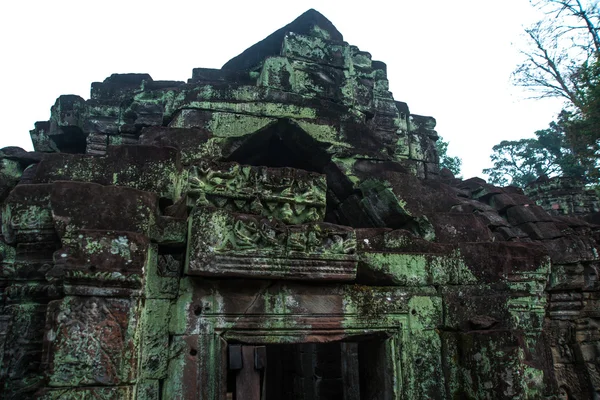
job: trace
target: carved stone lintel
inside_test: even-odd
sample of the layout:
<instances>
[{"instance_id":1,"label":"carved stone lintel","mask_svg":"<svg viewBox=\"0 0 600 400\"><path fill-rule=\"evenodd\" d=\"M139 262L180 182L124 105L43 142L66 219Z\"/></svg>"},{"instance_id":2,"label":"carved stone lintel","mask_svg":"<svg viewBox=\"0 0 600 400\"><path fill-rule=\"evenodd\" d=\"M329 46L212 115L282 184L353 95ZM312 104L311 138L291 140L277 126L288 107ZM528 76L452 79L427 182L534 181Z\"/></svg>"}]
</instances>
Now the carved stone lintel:
<instances>
[{"instance_id":1,"label":"carved stone lintel","mask_svg":"<svg viewBox=\"0 0 600 400\"><path fill-rule=\"evenodd\" d=\"M356 253L356 236L352 228L325 223L315 223L292 226L287 226L280 222L253 215L228 213L228 211L210 208L198 208L191 217L191 235L189 242L187 273L195 275L251 277L260 278L337 280L353 280L356 275L357 262Z\"/></svg>"}]
</instances>

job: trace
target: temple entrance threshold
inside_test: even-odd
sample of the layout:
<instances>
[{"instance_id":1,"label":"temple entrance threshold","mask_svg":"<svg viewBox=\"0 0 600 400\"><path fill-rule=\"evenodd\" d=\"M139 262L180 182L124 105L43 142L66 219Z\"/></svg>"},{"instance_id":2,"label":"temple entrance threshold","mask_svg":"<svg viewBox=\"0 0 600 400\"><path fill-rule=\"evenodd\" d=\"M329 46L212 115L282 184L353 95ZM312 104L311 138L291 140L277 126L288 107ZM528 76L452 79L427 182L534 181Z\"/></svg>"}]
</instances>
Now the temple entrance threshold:
<instances>
[{"instance_id":1,"label":"temple entrance threshold","mask_svg":"<svg viewBox=\"0 0 600 400\"><path fill-rule=\"evenodd\" d=\"M228 344L227 400L276 400L283 399L306 400L354 400L390 398L392 391L390 379L392 375L379 373L385 370L385 339L374 336L361 341L350 342L254 345Z\"/></svg>"},{"instance_id":2,"label":"temple entrance threshold","mask_svg":"<svg viewBox=\"0 0 600 400\"><path fill-rule=\"evenodd\" d=\"M390 287L368 288L356 285L334 284L325 285L283 281L194 279L180 297L177 309L186 312L177 316L173 328L181 333L173 337L171 346L179 355L169 363L170 377L165 383L165 392L177 394L177 400L284 400L398 400L412 398L404 389L405 385L415 374L415 368L429 368L437 358L434 352L423 352L420 340L431 340L437 334L430 326L430 319L420 318L433 306L428 298L412 296L405 290Z\"/></svg>"}]
</instances>

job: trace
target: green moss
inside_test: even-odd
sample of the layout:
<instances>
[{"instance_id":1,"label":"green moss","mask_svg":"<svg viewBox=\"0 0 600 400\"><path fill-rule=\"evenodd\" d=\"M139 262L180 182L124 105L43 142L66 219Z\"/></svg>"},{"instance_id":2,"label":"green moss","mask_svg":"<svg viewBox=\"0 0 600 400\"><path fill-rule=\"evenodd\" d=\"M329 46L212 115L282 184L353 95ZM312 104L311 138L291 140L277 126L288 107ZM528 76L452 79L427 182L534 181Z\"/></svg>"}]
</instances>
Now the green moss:
<instances>
[{"instance_id":1,"label":"green moss","mask_svg":"<svg viewBox=\"0 0 600 400\"><path fill-rule=\"evenodd\" d=\"M174 303L171 304L169 324L169 331L171 335L181 335L185 333L188 327L193 326L193 322L188 319L189 316L188 311L193 299L193 278L188 277L180 278L178 294Z\"/></svg>"},{"instance_id":2,"label":"green moss","mask_svg":"<svg viewBox=\"0 0 600 400\"><path fill-rule=\"evenodd\" d=\"M354 187L358 187L360 180L354 173L354 166L357 160L351 157L343 158L333 157L332 160L340 169L344 174L354 185Z\"/></svg>"},{"instance_id":3,"label":"green moss","mask_svg":"<svg viewBox=\"0 0 600 400\"><path fill-rule=\"evenodd\" d=\"M119 387L113 387L75 388L64 388L45 391L36 398L40 400L101 400L132 399L134 391L132 386L121 386Z\"/></svg>"},{"instance_id":4,"label":"green moss","mask_svg":"<svg viewBox=\"0 0 600 400\"><path fill-rule=\"evenodd\" d=\"M265 60L258 81L258 86L269 87L286 91L288 91L295 87L295 76L294 71L287 58L283 57L270 57Z\"/></svg>"},{"instance_id":5,"label":"green moss","mask_svg":"<svg viewBox=\"0 0 600 400\"><path fill-rule=\"evenodd\" d=\"M295 118L312 119L316 118L316 110L312 108L288 104L261 102L247 102L243 103L225 102L221 101L217 102L199 101L189 101L181 105L182 108L191 109L197 109L208 110L250 115L262 117L285 118ZM178 115L174 120L170 126L175 127L185 127L180 119L182 115ZM183 114L187 110L182 110Z\"/></svg>"},{"instance_id":6,"label":"green moss","mask_svg":"<svg viewBox=\"0 0 600 400\"><path fill-rule=\"evenodd\" d=\"M351 146L342 141L338 128L333 126L322 124L314 123L309 121L303 120L295 120L294 122L302 129L306 132L313 138L319 142L332 144L341 147L346 148L350 148Z\"/></svg>"},{"instance_id":7,"label":"green moss","mask_svg":"<svg viewBox=\"0 0 600 400\"><path fill-rule=\"evenodd\" d=\"M307 36L296 34L288 34L284 39L282 50L282 55L290 58L299 59L305 59L322 64L326 64L346 68L350 68L350 46L347 44L340 44L328 41L322 38L311 36Z\"/></svg>"},{"instance_id":8,"label":"green moss","mask_svg":"<svg viewBox=\"0 0 600 400\"><path fill-rule=\"evenodd\" d=\"M412 286L416 286L427 285L431 280L429 261L424 255L412 254L384 253L362 253L359 257L371 271L382 274L392 281L395 285Z\"/></svg>"},{"instance_id":9,"label":"green moss","mask_svg":"<svg viewBox=\"0 0 600 400\"><path fill-rule=\"evenodd\" d=\"M160 391L160 380L143 380L136 385L136 389L135 398L137 400L161 400Z\"/></svg>"},{"instance_id":10,"label":"green moss","mask_svg":"<svg viewBox=\"0 0 600 400\"><path fill-rule=\"evenodd\" d=\"M142 342L140 362L141 376L147 379L163 379L167 377L167 369L169 337L169 319L171 302L167 300L151 299L146 300L141 320L142 334Z\"/></svg>"},{"instance_id":11,"label":"green moss","mask_svg":"<svg viewBox=\"0 0 600 400\"><path fill-rule=\"evenodd\" d=\"M16 161L5 159L0 159L0 174L4 176L10 180L17 181L22 176L23 170L18 162Z\"/></svg>"},{"instance_id":12,"label":"green moss","mask_svg":"<svg viewBox=\"0 0 600 400\"><path fill-rule=\"evenodd\" d=\"M145 296L148 298L159 299L172 299L177 297L179 282L177 277L161 276L158 271L158 264L157 255L158 251L156 245L151 245L149 248L145 266L144 267L145 274L144 289Z\"/></svg>"},{"instance_id":13,"label":"green moss","mask_svg":"<svg viewBox=\"0 0 600 400\"><path fill-rule=\"evenodd\" d=\"M274 123L275 119L236 114L215 112L207 126L207 127L216 137L238 137L247 135L258 131Z\"/></svg>"},{"instance_id":14,"label":"green moss","mask_svg":"<svg viewBox=\"0 0 600 400\"><path fill-rule=\"evenodd\" d=\"M184 390L186 380L184 375L186 368L186 359L189 355L189 349L187 344L182 336L173 336L169 349L168 372L162 390L162 399L183 399L187 396Z\"/></svg>"}]
</instances>

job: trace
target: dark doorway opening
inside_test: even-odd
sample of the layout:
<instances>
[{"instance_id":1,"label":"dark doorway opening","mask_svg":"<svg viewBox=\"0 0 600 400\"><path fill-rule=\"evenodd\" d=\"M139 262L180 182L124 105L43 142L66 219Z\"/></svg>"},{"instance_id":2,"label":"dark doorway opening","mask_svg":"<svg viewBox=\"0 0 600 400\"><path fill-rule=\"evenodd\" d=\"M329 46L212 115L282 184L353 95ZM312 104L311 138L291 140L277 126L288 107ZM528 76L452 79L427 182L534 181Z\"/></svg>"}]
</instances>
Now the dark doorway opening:
<instances>
[{"instance_id":1,"label":"dark doorway opening","mask_svg":"<svg viewBox=\"0 0 600 400\"><path fill-rule=\"evenodd\" d=\"M281 119L276 123L237 141L232 143L229 156L225 160L248 165L273 167L277 168L288 167L323 173L324 168L330 161L330 157L325 150L324 145L315 140L297 125L288 119Z\"/></svg>"},{"instance_id":2,"label":"dark doorway opening","mask_svg":"<svg viewBox=\"0 0 600 400\"><path fill-rule=\"evenodd\" d=\"M344 342L289 344L276 344L263 346L241 345L229 345L229 356L227 380L227 400L279 400L283 399L304 400L383 400L392 398L393 368L389 364L390 356L386 340L370 339L357 342Z\"/></svg>"}]
</instances>

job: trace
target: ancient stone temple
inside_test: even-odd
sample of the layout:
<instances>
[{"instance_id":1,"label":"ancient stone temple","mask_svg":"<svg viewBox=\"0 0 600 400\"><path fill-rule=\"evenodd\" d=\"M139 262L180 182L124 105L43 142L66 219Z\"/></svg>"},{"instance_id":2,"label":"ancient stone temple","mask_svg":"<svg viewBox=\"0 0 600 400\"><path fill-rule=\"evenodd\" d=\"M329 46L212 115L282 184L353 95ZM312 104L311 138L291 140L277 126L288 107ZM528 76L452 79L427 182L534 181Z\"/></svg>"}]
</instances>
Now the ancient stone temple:
<instances>
[{"instance_id":1,"label":"ancient stone temple","mask_svg":"<svg viewBox=\"0 0 600 400\"><path fill-rule=\"evenodd\" d=\"M414 115L387 90L386 65L344 41L341 33L323 16L312 9L217 69L195 69L187 82L155 81L147 74L120 74L92 84L90 100L69 94L56 99L49 121L37 122L31 136L36 151L2 148L0 176L2 231L0 238L0 396L4 399L283 400L516 399L583 399L600 397L600 287L598 283L600 227L569 215L551 215L515 188L496 188L477 178L463 181L439 172L434 118Z\"/></svg>"},{"instance_id":2,"label":"ancient stone temple","mask_svg":"<svg viewBox=\"0 0 600 400\"><path fill-rule=\"evenodd\" d=\"M595 218L595 214L600 212L600 200L594 190L585 188L585 183L575 178L559 177L549 178L543 177L527 185L525 191L526 195L552 215L566 215L577 216L586 219Z\"/></svg>"}]
</instances>

